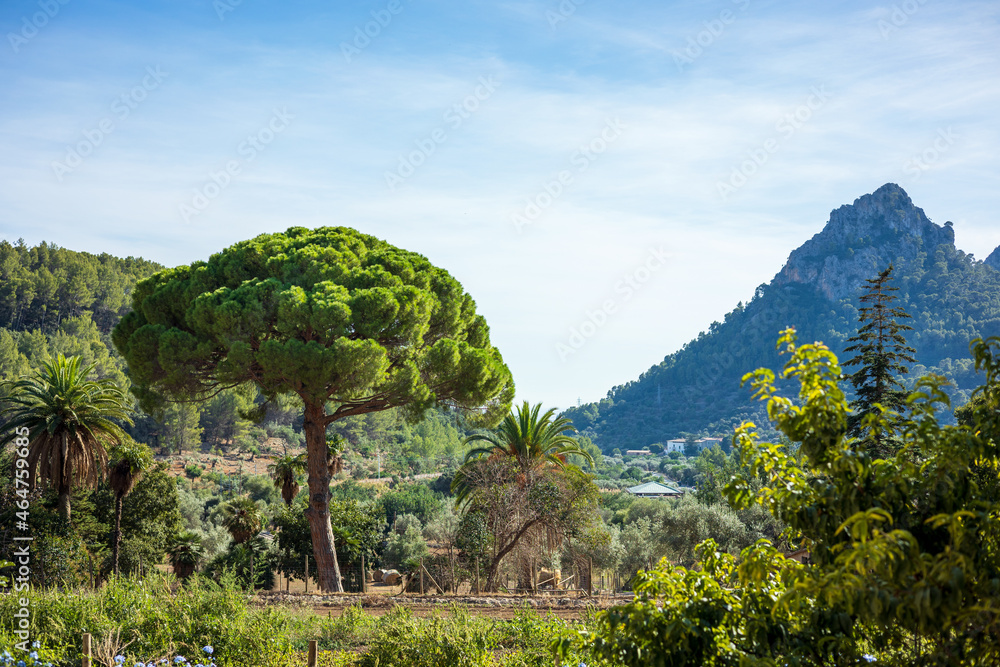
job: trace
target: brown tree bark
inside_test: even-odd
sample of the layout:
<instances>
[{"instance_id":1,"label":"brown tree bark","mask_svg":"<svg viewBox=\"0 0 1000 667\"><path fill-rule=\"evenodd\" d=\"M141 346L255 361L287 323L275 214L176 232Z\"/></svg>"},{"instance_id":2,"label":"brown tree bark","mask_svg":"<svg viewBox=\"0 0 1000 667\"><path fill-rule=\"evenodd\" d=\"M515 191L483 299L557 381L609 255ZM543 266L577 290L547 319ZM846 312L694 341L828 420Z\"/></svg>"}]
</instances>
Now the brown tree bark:
<instances>
[{"instance_id":1,"label":"brown tree bark","mask_svg":"<svg viewBox=\"0 0 1000 667\"><path fill-rule=\"evenodd\" d=\"M65 521L68 526L71 521L71 471L67 469L68 448L67 435L65 431L61 434L60 443L60 460L61 472L59 480L58 495L58 510L60 515Z\"/></svg>"},{"instance_id":2,"label":"brown tree bark","mask_svg":"<svg viewBox=\"0 0 1000 667\"><path fill-rule=\"evenodd\" d=\"M495 555L490 564L487 577L487 590L492 592L496 590L497 583L497 577L501 563L508 553L515 548L520 540L529 529L542 521L542 517L537 517L525 523Z\"/></svg>"},{"instance_id":3,"label":"brown tree bark","mask_svg":"<svg viewBox=\"0 0 1000 667\"><path fill-rule=\"evenodd\" d=\"M330 475L327 463L326 427L327 421L323 402L318 403L305 401L304 428L307 450L308 485L309 489L309 504L306 513L310 526L314 557L317 565L317 578L320 588L325 591L343 592L340 570L335 549L335 543L330 520L329 504L330 498Z\"/></svg>"},{"instance_id":4,"label":"brown tree bark","mask_svg":"<svg viewBox=\"0 0 1000 667\"><path fill-rule=\"evenodd\" d=\"M61 488L58 497L58 511L60 516L64 519L67 524L70 524L71 514L71 500L70 502L71 493L69 488Z\"/></svg>"}]
</instances>

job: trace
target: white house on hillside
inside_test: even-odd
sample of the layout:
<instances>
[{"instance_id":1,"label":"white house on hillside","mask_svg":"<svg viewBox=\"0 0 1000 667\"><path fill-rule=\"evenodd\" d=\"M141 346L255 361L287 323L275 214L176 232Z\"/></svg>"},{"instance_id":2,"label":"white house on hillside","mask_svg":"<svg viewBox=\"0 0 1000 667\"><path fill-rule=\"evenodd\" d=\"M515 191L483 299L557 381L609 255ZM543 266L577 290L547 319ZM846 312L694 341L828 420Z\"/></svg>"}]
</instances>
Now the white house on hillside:
<instances>
[{"instance_id":1,"label":"white house on hillside","mask_svg":"<svg viewBox=\"0 0 1000 667\"><path fill-rule=\"evenodd\" d=\"M722 445L723 439L721 438L703 438L696 441L696 445L698 446L699 450L706 449L710 449L717 445Z\"/></svg>"},{"instance_id":2,"label":"white house on hillside","mask_svg":"<svg viewBox=\"0 0 1000 667\"><path fill-rule=\"evenodd\" d=\"M664 445L664 452L666 453L675 452L684 453L685 443L685 439L674 439L667 441Z\"/></svg>"},{"instance_id":3,"label":"white house on hillside","mask_svg":"<svg viewBox=\"0 0 1000 667\"><path fill-rule=\"evenodd\" d=\"M667 441L664 445L664 452L669 453L675 451L684 454L686 442L684 439L673 439ZM694 441L694 445L699 451L705 449L710 449L717 445L722 445L722 438L702 438Z\"/></svg>"}]
</instances>

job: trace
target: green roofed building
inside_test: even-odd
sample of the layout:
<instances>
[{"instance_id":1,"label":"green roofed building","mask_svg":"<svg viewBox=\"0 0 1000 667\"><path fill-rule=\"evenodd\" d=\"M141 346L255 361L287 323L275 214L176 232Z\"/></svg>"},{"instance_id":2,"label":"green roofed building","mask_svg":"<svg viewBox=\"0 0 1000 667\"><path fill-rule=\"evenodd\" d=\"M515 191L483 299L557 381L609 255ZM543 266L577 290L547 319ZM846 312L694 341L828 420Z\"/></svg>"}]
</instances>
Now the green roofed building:
<instances>
[{"instance_id":1,"label":"green roofed building","mask_svg":"<svg viewBox=\"0 0 1000 667\"><path fill-rule=\"evenodd\" d=\"M663 485L655 482L649 482L626 489L629 493L638 497L660 498L667 497L678 497L684 494L684 490Z\"/></svg>"}]
</instances>

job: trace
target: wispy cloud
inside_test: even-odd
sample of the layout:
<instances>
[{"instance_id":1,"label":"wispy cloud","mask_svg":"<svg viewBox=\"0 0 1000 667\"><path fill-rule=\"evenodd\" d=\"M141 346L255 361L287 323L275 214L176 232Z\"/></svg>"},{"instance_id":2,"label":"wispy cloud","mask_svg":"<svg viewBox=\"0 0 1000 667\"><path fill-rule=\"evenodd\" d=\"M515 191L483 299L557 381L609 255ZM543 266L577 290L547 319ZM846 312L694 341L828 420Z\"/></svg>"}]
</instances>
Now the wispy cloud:
<instances>
[{"instance_id":1,"label":"wispy cloud","mask_svg":"<svg viewBox=\"0 0 1000 667\"><path fill-rule=\"evenodd\" d=\"M0 55L0 81L7 99L0 112L0 235L88 250L146 255L170 265L199 259L240 238L297 225L346 224L423 253L458 276L486 315L525 397L561 406L598 397L673 351L772 277L791 250L820 229L830 210L890 181L901 183L934 220L954 219L960 246L982 258L1000 242L996 226L1000 141L994 118L1000 102L998 9L988 2L926 3L886 39L877 25L893 8L854 2L812 8L771 2L585 3L553 29L545 16L558 2L470 3L460 6L402 1L406 6L359 57L346 61L338 45L385 3L346 8L243 3L220 21L207 2L156 3L140 8L97 3L86 13L72 3L24 51ZM568 363L562 363L554 347L650 248L663 246L671 259ZM64 183L54 178L52 166L152 64L170 75ZM178 224L177 209L270 120L274 108L287 108L296 118L189 226ZM509 217L571 163L575 153L617 117L628 129L519 235ZM501 84L399 188L387 190L384 174L418 141L446 123L446 111L469 96L484 76ZM818 86L826 86L830 98L730 197L721 201L716 188ZM946 126L961 139L909 184L903 165ZM727 10L735 16L693 62L679 69L672 55ZM31 3L15 2L0 12L5 30L15 26Z\"/></svg>"}]
</instances>

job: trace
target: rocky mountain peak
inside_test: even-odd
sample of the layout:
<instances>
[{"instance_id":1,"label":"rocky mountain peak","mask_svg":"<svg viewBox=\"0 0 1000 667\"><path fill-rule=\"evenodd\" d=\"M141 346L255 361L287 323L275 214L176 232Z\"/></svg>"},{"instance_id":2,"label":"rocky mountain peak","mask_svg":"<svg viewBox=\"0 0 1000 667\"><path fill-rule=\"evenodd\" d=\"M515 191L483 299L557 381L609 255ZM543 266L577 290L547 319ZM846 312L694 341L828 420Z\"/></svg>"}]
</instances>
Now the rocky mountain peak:
<instances>
[{"instance_id":1,"label":"rocky mountain peak","mask_svg":"<svg viewBox=\"0 0 1000 667\"><path fill-rule=\"evenodd\" d=\"M800 283L814 284L828 299L854 298L865 279L873 277L891 263L913 259L922 251L929 252L941 244L954 245L954 232L950 221L941 226L930 221L921 209L915 206L905 191L897 184L887 183L872 193L858 198L853 203L833 210L824 229L794 251L773 282L778 286Z\"/></svg>"},{"instance_id":2,"label":"rocky mountain peak","mask_svg":"<svg viewBox=\"0 0 1000 667\"><path fill-rule=\"evenodd\" d=\"M1000 271L1000 246L999 246L986 258L985 263L995 269Z\"/></svg>"}]
</instances>

